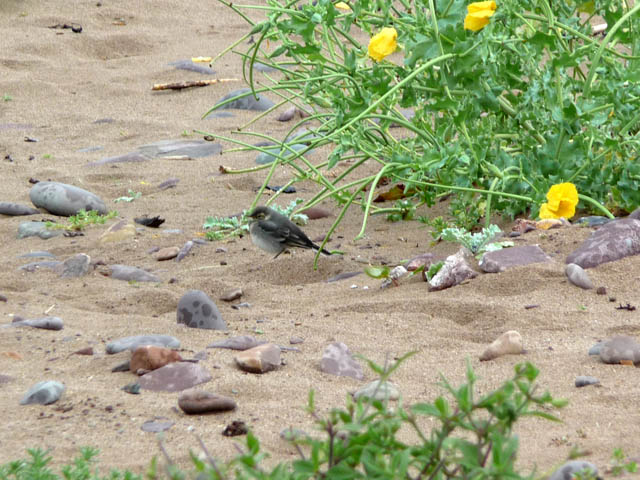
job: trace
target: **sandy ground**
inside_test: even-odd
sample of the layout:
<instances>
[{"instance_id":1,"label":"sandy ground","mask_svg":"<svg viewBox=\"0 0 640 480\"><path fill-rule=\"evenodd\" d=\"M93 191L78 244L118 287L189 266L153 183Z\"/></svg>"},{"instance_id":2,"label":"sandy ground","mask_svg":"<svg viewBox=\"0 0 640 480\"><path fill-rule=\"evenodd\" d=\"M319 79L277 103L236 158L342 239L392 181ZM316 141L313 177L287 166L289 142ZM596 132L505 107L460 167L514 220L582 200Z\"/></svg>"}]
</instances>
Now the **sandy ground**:
<instances>
[{"instance_id":1,"label":"sandy ground","mask_svg":"<svg viewBox=\"0 0 640 480\"><path fill-rule=\"evenodd\" d=\"M222 177L218 166L252 167L254 155L235 153L191 161L169 160L91 167L84 165L159 140L176 138L195 129L227 134L251 118L240 113L231 118L202 120L200 116L224 94L243 85L239 82L177 92L151 92L153 83L200 79L202 75L170 68L167 63L200 55L214 55L247 30L244 22L217 2L175 1L78 0L71 2L4 0L0 4L0 93L13 99L0 102L0 158L10 155L13 161L1 160L0 201L29 202L29 177L70 183L97 193L125 219L147 214L164 216L166 229L182 229L180 235L147 230L124 243L100 245L96 241L106 227L87 228L85 237L16 240L17 227L25 218L0 217L2 245L0 291L9 301L0 303L0 317L8 324L14 314L33 319L46 313L63 318L66 327L60 332L25 329L0 329L0 373L14 378L0 387L0 405L3 413L0 463L21 457L30 446L50 449L58 464L73 457L81 445L99 446L101 464L142 472L158 451L155 435L141 431L142 422L161 416L176 422L165 434L166 448L176 462L187 464L189 449L198 449L195 431L217 457L233 457L235 440L221 436L222 427L234 419L246 420L275 461L295 458L294 450L278 437L281 430L290 426L311 431L312 421L304 410L309 389L314 388L321 412L343 404L346 394L364 383L323 374L318 367L323 348L334 339L345 342L351 349L380 363L413 350L419 351L393 377L407 403L431 401L441 392L437 384L441 371L454 383L462 382L468 358L479 376L478 389L486 393L512 374L514 364L527 360L541 368L540 387L570 401L556 424L528 417L519 424L521 466L546 471L565 460L572 448L589 452L587 459L605 468L614 448L622 447L629 456L640 455L637 439L640 427L638 371L632 367L603 365L586 352L598 340L617 334L635 335L640 329L637 312L615 310L619 302L637 305L640 258L628 258L590 271L596 285L607 287L608 296L570 286L563 273L563 258L589 234L588 229L572 228L527 234L518 244L540 244L556 262L481 277L456 288L432 294L417 277L396 289L379 290L377 281L364 276L329 284L324 281L335 274L363 269L358 259L395 262L429 250L443 256L456 250L452 245L431 246L429 233L420 222L389 224L381 217L371 217L365 239L353 243L361 222L360 211L349 212L329 247L345 250L345 256L321 259L319 271L312 271L313 254L304 251L274 259L255 249L247 238L198 247L183 262L157 262L147 252L152 247L179 246L200 233L206 216L235 214L250 205L265 173ZM201 289L217 302L233 336L262 330L261 338L287 345L293 335L305 338L299 353L285 353L286 366L263 376L243 373L234 367L233 352L212 349L204 363L214 377L205 389L233 397L240 407L231 413L190 418L177 409L177 394L145 392L136 397L120 390L134 375L110 371L128 355L106 356L103 344L119 337L144 333L170 334L180 338L187 357L226 335L221 332L189 329L176 324L176 303L187 289ZM17 256L34 250L47 250L61 259L84 251L94 260L150 268L163 279L163 283L130 285L93 272L80 279L61 280L53 272L24 273L17 268L28 261ZM511 328L521 332L528 353L480 363L478 356L493 339ZM57 405L20 407L19 399L31 385L46 378L64 382L68 389ZM236 286L243 288L250 309L235 310L217 298ZM239 58L227 55L216 65L217 77L242 77ZM272 114L255 125L256 130L277 136L290 129ZM326 233L334 218L324 218L305 227L311 239ZM576 375L592 375L601 379L602 387L574 388ZM112 203L132 188L143 196L132 203ZM172 176L181 179L176 188L159 192L156 185ZM47 27L72 22L83 25L82 34ZM297 196L307 199L316 191L313 184L301 184ZM89 357L69 354L91 345L97 353ZM281 169L272 183L285 184L290 173ZM103 150L81 154L80 148L103 146ZM323 205L337 215L339 209L329 202ZM39 139L37 143L24 142L25 135Z\"/></svg>"}]
</instances>

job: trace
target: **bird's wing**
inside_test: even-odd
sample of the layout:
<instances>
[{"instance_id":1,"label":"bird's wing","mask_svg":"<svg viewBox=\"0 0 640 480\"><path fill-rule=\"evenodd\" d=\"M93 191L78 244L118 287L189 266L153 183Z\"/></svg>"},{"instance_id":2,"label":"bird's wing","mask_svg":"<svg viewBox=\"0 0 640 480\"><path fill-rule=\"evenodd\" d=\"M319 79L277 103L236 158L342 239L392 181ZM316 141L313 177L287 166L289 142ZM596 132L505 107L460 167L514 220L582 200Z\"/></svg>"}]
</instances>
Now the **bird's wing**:
<instances>
[{"instance_id":1,"label":"bird's wing","mask_svg":"<svg viewBox=\"0 0 640 480\"><path fill-rule=\"evenodd\" d=\"M269 220L261 220L258 224L264 231L272 236L272 238L284 244L289 236L289 229L285 227L279 227L277 223Z\"/></svg>"}]
</instances>

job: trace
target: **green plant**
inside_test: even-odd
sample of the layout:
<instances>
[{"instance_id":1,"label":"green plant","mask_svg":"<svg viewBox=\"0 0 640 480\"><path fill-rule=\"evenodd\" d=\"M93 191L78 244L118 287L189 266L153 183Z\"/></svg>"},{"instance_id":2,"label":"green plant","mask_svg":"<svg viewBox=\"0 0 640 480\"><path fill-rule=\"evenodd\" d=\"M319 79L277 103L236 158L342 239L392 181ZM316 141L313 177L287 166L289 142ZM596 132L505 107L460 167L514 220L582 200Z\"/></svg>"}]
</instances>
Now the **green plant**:
<instances>
[{"instance_id":1,"label":"green plant","mask_svg":"<svg viewBox=\"0 0 640 480\"><path fill-rule=\"evenodd\" d=\"M515 245L510 241L493 242L494 239L502 233L499 227L495 225L491 225L482 229L481 232L472 233L460 228L446 228L441 231L440 238L445 241L455 242L465 247L474 255L480 259L484 253L501 249L505 247L509 247Z\"/></svg>"},{"instance_id":2,"label":"green plant","mask_svg":"<svg viewBox=\"0 0 640 480\"><path fill-rule=\"evenodd\" d=\"M105 224L107 220L114 218L118 215L117 211L111 211L104 215L100 215L96 210L84 211L86 210L81 210L75 215L68 217L68 224L64 225L49 221L45 224L48 229L62 229L76 231L80 231L89 225L98 224Z\"/></svg>"},{"instance_id":3,"label":"green plant","mask_svg":"<svg viewBox=\"0 0 640 480\"><path fill-rule=\"evenodd\" d=\"M128 196L122 196L115 199L114 202L116 203L124 201L125 202L131 202L141 197L142 193L143 192L136 192L131 189L128 189Z\"/></svg>"},{"instance_id":4,"label":"green plant","mask_svg":"<svg viewBox=\"0 0 640 480\"><path fill-rule=\"evenodd\" d=\"M611 465L610 469L613 476L620 476L625 473L636 473L638 470L638 466L636 462L631 460L627 460L625 454L621 448L615 448L612 455Z\"/></svg>"},{"instance_id":5,"label":"green plant","mask_svg":"<svg viewBox=\"0 0 640 480\"><path fill-rule=\"evenodd\" d=\"M2 101L8 102L13 100L13 97L9 94L5 93L2 98L4 100Z\"/></svg>"}]
</instances>

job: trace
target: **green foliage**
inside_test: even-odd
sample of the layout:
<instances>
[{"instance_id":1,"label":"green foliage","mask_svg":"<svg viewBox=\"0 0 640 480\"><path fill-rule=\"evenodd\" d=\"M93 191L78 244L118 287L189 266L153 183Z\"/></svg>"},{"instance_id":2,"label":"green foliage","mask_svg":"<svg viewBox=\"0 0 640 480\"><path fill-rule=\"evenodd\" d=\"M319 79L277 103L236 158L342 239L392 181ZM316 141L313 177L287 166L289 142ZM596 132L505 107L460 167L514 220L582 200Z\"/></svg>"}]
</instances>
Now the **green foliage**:
<instances>
[{"instance_id":1,"label":"green foliage","mask_svg":"<svg viewBox=\"0 0 640 480\"><path fill-rule=\"evenodd\" d=\"M440 270L444 264L444 261L441 261L430 265L429 269L428 269L426 274L427 278L427 281L430 281Z\"/></svg>"},{"instance_id":2,"label":"green foliage","mask_svg":"<svg viewBox=\"0 0 640 480\"><path fill-rule=\"evenodd\" d=\"M2 98L4 100L2 101L8 102L13 100L13 97L9 94L5 93Z\"/></svg>"},{"instance_id":3,"label":"green foliage","mask_svg":"<svg viewBox=\"0 0 640 480\"><path fill-rule=\"evenodd\" d=\"M493 240L502 233L499 227L493 224L485 228L480 232L472 233L460 228L445 228L441 233L440 238L445 241L454 242L458 243L467 249L479 259L484 253L501 249L505 247L514 246L513 242L509 241L493 242Z\"/></svg>"},{"instance_id":4,"label":"green foliage","mask_svg":"<svg viewBox=\"0 0 640 480\"><path fill-rule=\"evenodd\" d=\"M636 473L638 470L638 466L636 462L631 460L627 460L625 454L621 448L616 448L613 452L611 464L611 474L617 477L622 475L625 473Z\"/></svg>"},{"instance_id":5,"label":"green foliage","mask_svg":"<svg viewBox=\"0 0 640 480\"><path fill-rule=\"evenodd\" d=\"M54 222L46 222L45 226L49 229L62 229L74 231L80 231L89 225L100 224L105 224L107 220L114 218L118 215L117 211L111 211L105 215L100 215L96 210L84 211L86 210L81 210L75 215L68 217L68 225L59 224Z\"/></svg>"},{"instance_id":6,"label":"green foliage","mask_svg":"<svg viewBox=\"0 0 640 480\"><path fill-rule=\"evenodd\" d=\"M122 202L131 202L141 197L142 193L140 192L136 192L130 189L128 189L128 196L124 196L116 198L114 201L115 203Z\"/></svg>"}]
</instances>

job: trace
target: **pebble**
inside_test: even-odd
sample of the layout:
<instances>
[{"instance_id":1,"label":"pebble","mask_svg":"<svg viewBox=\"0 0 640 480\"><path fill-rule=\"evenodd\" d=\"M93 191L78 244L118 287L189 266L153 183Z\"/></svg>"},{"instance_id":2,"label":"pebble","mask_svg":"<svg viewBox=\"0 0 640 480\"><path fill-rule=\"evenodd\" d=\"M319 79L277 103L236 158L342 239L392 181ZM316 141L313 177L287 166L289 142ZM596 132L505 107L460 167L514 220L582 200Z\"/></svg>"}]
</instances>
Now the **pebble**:
<instances>
[{"instance_id":1,"label":"pebble","mask_svg":"<svg viewBox=\"0 0 640 480\"><path fill-rule=\"evenodd\" d=\"M227 437L243 435L247 434L249 430L245 422L238 420L234 420L223 429L222 435Z\"/></svg>"},{"instance_id":2,"label":"pebble","mask_svg":"<svg viewBox=\"0 0 640 480\"><path fill-rule=\"evenodd\" d=\"M289 343L293 345L298 344L300 344L304 342L304 338L296 336L294 336L289 339Z\"/></svg>"},{"instance_id":3,"label":"pebble","mask_svg":"<svg viewBox=\"0 0 640 480\"><path fill-rule=\"evenodd\" d=\"M235 360L240 369L252 373L265 373L277 369L281 363L280 357L281 351L277 345L268 343L242 351L235 356Z\"/></svg>"},{"instance_id":4,"label":"pebble","mask_svg":"<svg viewBox=\"0 0 640 480\"><path fill-rule=\"evenodd\" d=\"M4 295L0 294L0 302L5 302L5 304L8 300L8 298Z\"/></svg>"},{"instance_id":5,"label":"pebble","mask_svg":"<svg viewBox=\"0 0 640 480\"><path fill-rule=\"evenodd\" d=\"M551 229L560 228L566 224L560 219L542 219L535 222L536 229L543 230L547 230Z\"/></svg>"},{"instance_id":6,"label":"pebble","mask_svg":"<svg viewBox=\"0 0 640 480\"><path fill-rule=\"evenodd\" d=\"M182 358L178 352L168 348L151 345L144 345L136 348L133 352L130 362L130 371L137 373L141 370L146 372L155 370L173 362L182 361Z\"/></svg>"},{"instance_id":7,"label":"pebble","mask_svg":"<svg viewBox=\"0 0 640 480\"><path fill-rule=\"evenodd\" d=\"M405 266L408 272L414 271L421 267L428 269L434 261L434 254L430 253L424 253L414 257L407 262Z\"/></svg>"},{"instance_id":8,"label":"pebble","mask_svg":"<svg viewBox=\"0 0 640 480\"><path fill-rule=\"evenodd\" d=\"M121 389L127 393L136 395L140 394L140 390L141 386L138 382L133 382L131 383L126 385Z\"/></svg>"},{"instance_id":9,"label":"pebble","mask_svg":"<svg viewBox=\"0 0 640 480\"><path fill-rule=\"evenodd\" d=\"M396 386L390 382L382 382L379 380L374 380L356 391L353 396L357 400L361 398L367 398L384 401L387 400L396 400L400 397L399 392Z\"/></svg>"},{"instance_id":10,"label":"pebble","mask_svg":"<svg viewBox=\"0 0 640 480\"><path fill-rule=\"evenodd\" d=\"M428 281L429 291L433 291L442 290L459 284L468 279L474 278L479 274L472 269L466 261L464 252L461 248L457 253L446 258L445 262L438 272Z\"/></svg>"},{"instance_id":11,"label":"pebble","mask_svg":"<svg viewBox=\"0 0 640 480\"><path fill-rule=\"evenodd\" d=\"M191 250L194 245L193 241L190 240L186 242L185 243L179 251L176 257L176 262L179 262L185 258Z\"/></svg>"},{"instance_id":12,"label":"pebble","mask_svg":"<svg viewBox=\"0 0 640 480\"><path fill-rule=\"evenodd\" d=\"M331 283L351 278L359 275L363 273L362 271L357 271L353 272L344 272L336 275L327 279L326 283Z\"/></svg>"},{"instance_id":13,"label":"pebble","mask_svg":"<svg viewBox=\"0 0 640 480\"><path fill-rule=\"evenodd\" d=\"M32 202L36 207L43 208L54 215L65 216L75 215L81 210L89 211L94 210L103 215L108 213L105 203L96 195L86 190L70 185L62 183L45 181L36 183L31 189L29 195Z\"/></svg>"},{"instance_id":14,"label":"pebble","mask_svg":"<svg viewBox=\"0 0 640 480\"><path fill-rule=\"evenodd\" d=\"M612 221L602 226L597 230L579 247L566 258L566 264L574 263L586 269L595 267L603 263L614 261L622 258L640 253L640 220L628 217L626 218Z\"/></svg>"},{"instance_id":15,"label":"pebble","mask_svg":"<svg viewBox=\"0 0 640 480\"><path fill-rule=\"evenodd\" d=\"M186 157L193 159L207 157L219 154L222 150L221 144L198 139L171 139L169 140L163 140L141 146L137 150L142 154L151 158Z\"/></svg>"},{"instance_id":16,"label":"pebble","mask_svg":"<svg viewBox=\"0 0 640 480\"><path fill-rule=\"evenodd\" d=\"M535 263L550 262L551 258L537 245L527 245L508 248L485 253L479 263L480 268L487 273L495 273L502 272L513 267L527 265Z\"/></svg>"},{"instance_id":17,"label":"pebble","mask_svg":"<svg viewBox=\"0 0 640 480\"><path fill-rule=\"evenodd\" d=\"M603 362L609 364L619 364L628 362L631 363L636 364L640 363L640 346L633 337L627 336L616 336L604 342L600 351L600 357Z\"/></svg>"},{"instance_id":18,"label":"pebble","mask_svg":"<svg viewBox=\"0 0 640 480\"><path fill-rule=\"evenodd\" d=\"M117 264L109 266L111 278L127 281L146 282L161 282L161 279L151 273L136 267Z\"/></svg>"},{"instance_id":19,"label":"pebble","mask_svg":"<svg viewBox=\"0 0 640 480\"><path fill-rule=\"evenodd\" d=\"M361 366L353 357L346 344L339 342L335 342L328 345L324 350L320 364L321 370L326 373L339 376L345 376L360 380L364 379L364 375Z\"/></svg>"},{"instance_id":20,"label":"pebble","mask_svg":"<svg viewBox=\"0 0 640 480\"><path fill-rule=\"evenodd\" d=\"M228 100L235 98L237 99L231 101L220 108L225 109L237 109L257 111L265 111L271 108L276 104L261 94L258 94L258 99L252 94L250 88L244 88L235 90L226 95L217 102L216 105L220 104ZM246 95L241 98L236 98L242 95Z\"/></svg>"},{"instance_id":21,"label":"pebble","mask_svg":"<svg viewBox=\"0 0 640 480\"><path fill-rule=\"evenodd\" d=\"M202 291L198 290L189 290L179 300L177 308L177 323L186 325L192 328L197 328L219 330L227 330L227 326L215 303Z\"/></svg>"},{"instance_id":22,"label":"pebble","mask_svg":"<svg viewBox=\"0 0 640 480\"><path fill-rule=\"evenodd\" d=\"M51 230L47 229L46 222L29 221L27 222L22 222L18 227L17 239L21 239L33 236L36 236L42 239L47 239L59 236L63 234L63 229L53 229Z\"/></svg>"},{"instance_id":23,"label":"pebble","mask_svg":"<svg viewBox=\"0 0 640 480\"><path fill-rule=\"evenodd\" d=\"M165 190L171 188L175 188L179 182L181 180L180 179L173 177L175 178L170 178L158 184L157 188L160 190Z\"/></svg>"},{"instance_id":24,"label":"pebble","mask_svg":"<svg viewBox=\"0 0 640 480\"><path fill-rule=\"evenodd\" d=\"M393 268L387 277L382 283L380 287L381 289L387 288L392 285L397 286L400 279L408 275L408 270L403 266L400 265Z\"/></svg>"},{"instance_id":25,"label":"pebble","mask_svg":"<svg viewBox=\"0 0 640 480\"><path fill-rule=\"evenodd\" d=\"M579 388L582 387L590 385L595 385L600 383L600 381L596 378L592 376L578 376L575 380L575 386Z\"/></svg>"},{"instance_id":26,"label":"pebble","mask_svg":"<svg viewBox=\"0 0 640 480\"><path fill-rule=\"evenodd\" d=\"M0 202L0 215L17 216L25 216L30 215L39 214L42 213L38 210L28 206L16 203L10 202Z\"/></svg>"},{"instance_id":27,"label":"pebble","mask_svg":"<svg viewBox=\"0 0 640 480\"><path fill-rule=\"evenodd\" d=\"M578 225L584 225L588 227L596 227L601 226L612 221L608 218L603 216L586 216L580 218L577 222Z\"/></svg>"},{"instance_id":28,"label":"pebble","mask_svg":"<svg viewBox=\"0 0 640 480\"><path fill-rule=\"evenodd\" d=\"M583 268L576 264L572 263L565 266L565 273L570 283L583 289L593 289L594 285L590 278L588 274Z\"/></svg>"},{"instance_id":29,"label":"pebble","mask_svg":"<svg viewBox=\"0 0 640 480\"><path fill-rule=\"evenodd\" d=\"M178 405L186 414L200 414L222 412L234 410L237 406L236 402L231 398L223 396L200 390L188 390L181 394L178 399Z\"/></svg>"},{"instance_id":30,"label":"pebble","mask_svg":"<svg viewBox=\"0 0 640 480\"><path fill-rule=\"evenodd\" d=\"M600 341L589 349L588 354L590 356L599 356L605 342L604 341Z\"/></svg>"},{"instance_id":31,"label":"pebble","mask_svg":"<svg viewBox=\"0 0 640 480\"><path fill-rule=\"evenodd\" d=\"M111 225L100 237L99 242L100 244L120 242L134 238L136 234L136 228L134 224L130 223L125 219L123 219Z\"/></svg>"},{"instance_id":32,"label":"pebble","mask_svg":"<svg viewBox=\"0 0 640 480\"><path fill-rule=\"evenodd\" d=\"M482 361L486 361L494 359L507 354L519 354L524 352L522 338L519 332L512 330L504 333L499 337L481 354L480 359Z\"/></svg>"},{"instance_id":33,"label":"pebble","mask_svg":"<svg viewBox=\"0 0 640 480\"><path fill-rule=\"evenodd\" d=\"M87 163L85 166L90 167L103 165L107 164L126 163L134 163L143 162L151 160L152 158L138 151L134 151L121 155L110 157L106 157L94 162Z\"/></svg>"},{"instance_id":34,"label":"pebble","mask_svg":"<svg viewBox=\"0 0 640 480\"><path fill-rule=\"evenodd\" d=\"M572 460L567 462L554 472L549 478L549 480L572 480L578 477L575 475L580 472L589 471L593 476L588 478L597 478L598 470L596 466L589 462L581 460Z\"/></svg>"},{"instance_id":35,"label":"pebble","mask_svg":"<svg viewBox=\"0 0 640 480\"><path fill-rule=\"evenodd\" d=\"M208 75L216 74L214 73L216 72L205 63L195 63L190 59L183 60L179 60L169 63L168 65L181 70L192 71L203 74Z\"/></svg>"},{"instance_id":36,"label":"pebble","mask_svg":"<svg viewBox=\"0 0 640 480\"><path fill-rule=\"evenodd\" d=\"M89 270L90 266L90 258L87 254L81 253L68 258L62 264L62 273L59 275L64 278L73 278L83 276L87 274Z\"/></svg>"},{"instance_id":37,"label":"pebble","mask_svg":"<svg viewBox=\"0 0 640 480\"><path fill-rule=\"evenodd\" d=\"M236 300L242 297L243 295L243 291L241 288L237 288L227 292L220 297L220 300L224 301L229 302Z\"/></svg>"},{"instance_id":38,"label":"pebble","mask_svg":"<svg viewBox=\"0 0 640 480\"><path fill-rule=\"evenodd\" d=\"M22 265L17 269L31 273L35 272L40 269L46 268L57 272L61 272L62 266L62 262L58 261L39 261L35 262L31 262L27 264Z\"/></svg>"},{"instance_id":39,"label":"pebble","mask_svg":"<svg viewBox=\"0 0 640 480\"><path fill-rule=\"evenodd\" d=\"M78 350L72 353L72 354L81 355L90 356L94 355L94 349L91 347L85 347L85 348Z\"/></svg>"},{"instance_id":40,"label":"pebble","mask_svg":"<svg viewBox=\"0 0 640 480\"><path fill-rule=\"evenodd\" d=\"M111 342L106 345L106 354L115 354L127 350L133 351L140 346L151 345L176 349L180 347L180 341L176 338L171 336L151 334L152 335L140 335L120 338Z\"/></svg>"},{"instance_id":41,"label":"pebble","mask_svg":"<svg viewBox=\"0 0 640 480\"><path fill-rule=\"evenodd\" d=\"M32 251L34 252L29 252L21 255L17 258L55 258L57 257L53 254L49 252L45 251Z\"/></svg>"},{"instance_id":42,"label":"pebble","mask_svg":"<svg viewBox=\"0 0 640 480\"><path fill-rule=\"evenodd\" d=\"M139 377L139 382L142 389L157 391L167 391L172 392L185 390L206 382L210 381L212 378L210 374L203 366L198 363L188 362L174 362L145 374Z\"/></svg>"},{"instance_id":43,"label":"pebble","mask_svg":"<svg viewBox=\"0 0 640 480\"><path fill-rule=\"evenodd\" d=\"M64 325L62 320L58 317L44 317L42 318L21 320L15 321L10 324L3 325L3 327L16 327L25 326L35 328L51 330L57 331L62 330Z\"/></svg>"},{"instance_id":44,"label":"pebble","mask_svg":"<svg viewBox=\"0 0 640 480\"><path fill-rule=\"evenodd\" d=\"M315 220L330 217L332 216L332 213L328 210L321 207L314 206L301 211L311 220Z\"/></svg>"},{"instance_id":45,"label":"pebble","mask_svg":"<svg viewBox=\"0 0 640 480\"><path fill-rule=\"evenodd\" d=\"M242 336L236 336L227 338L217 342L215 342L207 346L207 348L219 348L235 350L247 350L268 342L259 341L254 337L246 335Z\"/></svg>"},{"instance_id":46,"label":"pebble","mask_svg":"<svg viewBox=\"0 0 640 480\"><path fill-rule=\"evenodd\" d=\"M170 429L175 423L165 418L155 418L157 419L145 421L141 426L141 430L152 433L158 433L166 431Z\"/></svg>"},{"instance_id":47,"label":"pebble","mask_svg":"<svg viewBox=\"0 0 640 480\"><path fill-rule=\"evenodd\" d=\"M20 402L21 405L36 404L48 405L57 401L61 396L65 390L65 386L60 382L48 380L50 381L41 381L32 386L23 397Z\"/></svg>"},{"instance_id":48,"label":"pebble","mask_svg":"<svg viewBox=\"0 0 640 480\"><path fill-rule=\"evenodd\" d=\"M153 258L159 261L164 261L172 259L177 257L180 251L180 248L176 246L172 247L166 247L159 250L153 254Z\"/></svg>"}]
</instances>

